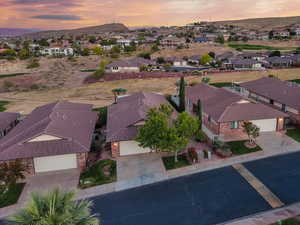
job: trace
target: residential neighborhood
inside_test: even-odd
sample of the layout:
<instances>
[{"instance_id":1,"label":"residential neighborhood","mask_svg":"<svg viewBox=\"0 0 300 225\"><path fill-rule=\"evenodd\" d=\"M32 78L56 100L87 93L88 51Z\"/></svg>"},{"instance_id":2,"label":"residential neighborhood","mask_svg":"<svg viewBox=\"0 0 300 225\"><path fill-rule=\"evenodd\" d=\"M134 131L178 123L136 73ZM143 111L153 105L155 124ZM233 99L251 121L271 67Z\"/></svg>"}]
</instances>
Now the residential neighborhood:
<instances>
[{"instance_id":1,"label":"residential neighborhood","mask_svg":"<svg viewBox=\"0 0 300 225\"><path fill-rule=\"evenodd\" d=\"M270 2L265 0L210 1L204 4L197 1L110 1L106 2L77 0L61 1L52 0L40 1L3 0L0 4L0 138L0 225L291 225L300 225L300 27L299 6L291 0Z\"/></svg>"}]
</instances>

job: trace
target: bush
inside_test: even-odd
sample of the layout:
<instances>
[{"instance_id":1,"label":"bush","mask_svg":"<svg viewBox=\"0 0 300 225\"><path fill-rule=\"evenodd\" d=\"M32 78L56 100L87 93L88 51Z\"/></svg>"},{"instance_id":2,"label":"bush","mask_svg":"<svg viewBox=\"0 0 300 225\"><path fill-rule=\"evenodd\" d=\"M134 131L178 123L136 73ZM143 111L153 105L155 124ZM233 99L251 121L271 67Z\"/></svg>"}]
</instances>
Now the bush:
<instances>
[{"instance_id":1,"label":"bush","mask_svg":"<svg viewBox=\"0 0 300 225\"><path fill-rule=\"evenodd\" d=\"M141 53L137 56L139 57L147 59L151 59L151 54L147 52L148 53Z\"/></svg>"},{"instance_id":2,"label":"bush","mask_svg":"<svg viewBox=\"0 0 300 225\"><path fill-rule=\"evenodd\" d=\"M199 161L198 156L198 154L195 148L193 147L194 148L189 148L188 151L188 155L192 162L195 163Z\"/></svg>"},{"instance_id":3,"label":"bush","mask_svg":"<svg viewBox=\"0 0 300 225\"><path fill-rule=\"evenodd\" d=\"M195 136L195 141L200 142L201 143L206 142L207 138L206 134L201 130L198 130Z\"/></svg>"},{"instance_id":4,"label":"bush","mask_svg":"<svg viewBox=\"0 0 300 225\"><path fill-rule=\"evenodd\" d=\"M40 65L38 61L39 60L33 59L35 60L31 60L30 64L27 66L27 70L28 69L38 68Z\"/></svg>"},{"instance_id":5,"label":"bush","mask_svg":"<svg viewBox=\"0 0 300 225\"><path fill-rule=\"evenodd\" d=\"M10 88L14 87L14 84L10 81L4 81L3 86L3 87L5 90L9 90Z\"/></svg>"},{"instance_id":6,"label":"bush","mask_svg":"<svg viewBox=\"0 0 300 225\"><path fill-rule=\"evenodd\" d=\"M107 122L107 107L102 107L100 108L96 108L92 110L95 111L99 113L99 117L97 123L97 128L102 128L100 127L106 126Z\"/></svg>"}]
</instances>

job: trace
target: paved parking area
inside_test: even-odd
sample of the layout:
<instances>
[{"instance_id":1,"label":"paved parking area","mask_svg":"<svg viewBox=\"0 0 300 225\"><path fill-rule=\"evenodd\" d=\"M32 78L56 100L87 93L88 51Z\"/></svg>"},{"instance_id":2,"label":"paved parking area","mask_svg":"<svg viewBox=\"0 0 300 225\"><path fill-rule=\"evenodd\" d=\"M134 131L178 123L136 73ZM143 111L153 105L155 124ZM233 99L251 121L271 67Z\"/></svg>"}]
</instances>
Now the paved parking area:
<instances>
[{"instance_id":1,"label":"paved parking area","mask_svg":"<svg viewBox=\"0 0 300 225\"><path fill-rule=\"evenodd\" d=\"M224 168L170 180L129 190L92 198L94 202L94 213L101 213L103 225L137 225L141 224L146 225L210 225L222 222L236 218L253 214L262 211L272 209L265 200L231 167Z\"/></svg>"},{"instance_id":2,"label":"paved parking area","mask_svg":"<svg viewBox=\"0 0 300 225\"><path fill-rule=\"evenodd\" d=\"M262 182L276 195L286 204L290 204L295 203L300 201L300 189L299 191L300 183L300 153L294 153L292 154L284 155L265 159L246 163L243 165L249 170Z\"/></svg>"}]
</instances>

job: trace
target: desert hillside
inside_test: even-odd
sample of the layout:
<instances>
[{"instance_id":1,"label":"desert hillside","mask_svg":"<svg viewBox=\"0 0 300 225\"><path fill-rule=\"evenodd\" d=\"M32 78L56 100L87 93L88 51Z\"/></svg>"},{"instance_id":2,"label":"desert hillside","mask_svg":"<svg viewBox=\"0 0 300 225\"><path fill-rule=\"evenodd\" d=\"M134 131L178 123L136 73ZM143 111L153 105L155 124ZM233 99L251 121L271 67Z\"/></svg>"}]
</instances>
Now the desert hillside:
<instances>
[{"instance_id":1,"label":"desert hillside","mask_svg":"<svg viewBox=\"0 0 300 225\"><path fill-rule=\"evenodd\" d=\"M221 25L235 25L243 27L249 29L269 30L279 27L283 27L291 25L298 24L300 25L300 16L296 16L294 17L279 17L261 18L247 19L239 20L219 21L213 22L213 23Z\"/></svg>"}]
</instances>

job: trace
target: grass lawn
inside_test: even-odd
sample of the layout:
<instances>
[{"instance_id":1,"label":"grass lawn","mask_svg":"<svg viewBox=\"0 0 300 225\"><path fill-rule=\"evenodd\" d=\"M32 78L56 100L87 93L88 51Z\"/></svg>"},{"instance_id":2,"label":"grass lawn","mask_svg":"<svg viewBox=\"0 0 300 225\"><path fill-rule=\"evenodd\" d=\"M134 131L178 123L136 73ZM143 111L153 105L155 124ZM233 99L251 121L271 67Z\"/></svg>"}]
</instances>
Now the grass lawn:
<instances>
[{"instance_id":1,"label":"grass lawn","mask_svg":"<svg viewBox=\"0 0 300 225\"><path fill-rule=\"evenodd\" d=\"M20 196L25 185L25 183L18 183L18 184L11 186L8 191L4 194L0 194L0 208L15 204L18 201L19 197Z\"/></svg>"},{"instance_id":2,"label":"grass lawn","mask_svg":"<svg viewBox=\"0 0 300 225\"><path fill-rule=\"evenodd\" d=\"M216 83L210 83L210 85L220 88L225 87L231 87L232 86L232 82L220 82Z\"/></svg>"},{"instance_id":3,"label":"grass lawn","mask_svg":"<svg viewBox=\"0 0 300 225\"><path fill-rule=\"evenodd\" d=\"M293 79L295 80L290 80L290 82L294 82L298 84L300 84L300 79Z\"/></svg>"},{"instance_id":4,"label":"grass lawn","mask_svg":"<svg viewBox=\"0 0 300 225\"><path fill-rule=\"evenodd\" d=\"M20 76L28 74L29 73L14 73L12 74L6 74L0 75L0 79L9 77L13 77Z\"/></svg>"},{"instance_id":5,"label":"grass lawn","mask_svg":"<svg viewBox=\"0 0 300 225\"><path fill-rule=\"evenodd\" d=\"M228 142L229 145L233 154L236 155L241 155L250 153L259 151L263 150L258 146L257 147L252 149L249 149L243 144L247 141L236 141L232 142Z\"/></svg>"},{"instance_id":6,"label":"grass lawn","mask_svg":"<svg viewBox=\"0 0 300 225\"><path fill-rule=\"evenodd\" d=\"M274 223L270 225L280 225L278 224L283 225L300 225L300 222L295 219L292 218L290 219L285 220L280 223Z\"/></svg>"},{"instance_id":7,"label":"grass lawn","mask_svg":"<svg viewBox=\"0 0 300 225\"><path fill-rule=\"evenodd\" d=\"M229 43L228 46L232 48L238 49L239 48L245 50L268 50L272 51L279 50L294 50L297 48L295 47L277 47L261 45L247 44L233 43Z\"/></svg>"},{"instance_id":8,"label":"grass lawn","mask_svg":"<svg viewBox=\"0 0 300 225\"><path fill-rule=\"evenodd\" d=\"M91 167L86 169L80 176L80 182L79 187L83 189L99 185L115 182L116 180L116 162L112 160L102 160L104 161L100 161ZM105 167L109 167L106 172L110 173L109 174L105 174Z\"/></svg>"},{"instance_id":9,"label":"grass lawn","mask_svg":"<svg viewBox=\"0 0 300 225\"><path fill-rule=\"evenodd\" d=\"M299 142L300 142L300 128L296 128L294 129L288 129L286 135L287 133L287 137L288 136Z\"/></svg>"},{"instance_id":10,"label":"grass lawn","mask_svg":"<svg viewBox=\"0 0 300 225\"><path fill-rule=\"evenodd\" d=\"M6 110L5 105L9 104L11 102L7 101L0 101L0 112L2 112Z\"/></svg>"},{"instance_id":11,"label":"grass lawn","mask_svg":"<svg viewBox=\"0 0 300 225\"><path fill-rule=\"evenodd\" d=\"M96 72L96 70L94 69L88 69L84 70L80 70L80 72Z\"/></svg>"},{"instance_id":12,"label":"grass lawn","mask_svg":"<svg viewBox=\"0 0 300 225\"><path fill-rule=\"evenodd\" d=\"M183 155L178 155L178 161L179 162L175 163L174 158L174 156L164 157L162 158L164 165L167 171L168 170L169 170L183 167L191 165L187 159L185 154L181 154Z\"/></svg>"}]
</instances>

